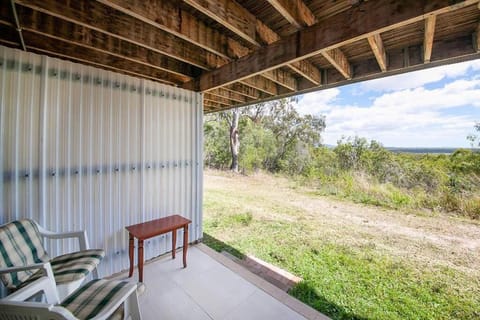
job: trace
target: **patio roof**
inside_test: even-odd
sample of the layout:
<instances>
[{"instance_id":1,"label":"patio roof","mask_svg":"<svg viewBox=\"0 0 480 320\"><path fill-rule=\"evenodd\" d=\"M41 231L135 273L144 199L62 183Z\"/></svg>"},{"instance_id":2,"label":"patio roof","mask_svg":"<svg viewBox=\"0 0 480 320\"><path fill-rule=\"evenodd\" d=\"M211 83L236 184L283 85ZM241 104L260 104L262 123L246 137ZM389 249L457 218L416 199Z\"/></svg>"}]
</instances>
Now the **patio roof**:
<instances>
[{"instance_id":1,"label":"patio roof","mask_svg":"<svg viewBox=\"0 0 480 320\"><path fill-rule=\"evenodd\" d=\"M45 0L12 0L11 5L5 0L0 8L0 43L34 52L62 58L197 91L204 92L204 112L211 112L369 79L480 57L480 0L453 1L449 0L420 1L416 0L246 0L236 2L232 0L105 0L93 1Z\"/></svg>"},{"instance_id":2,"label":"patio roof","mask_svg":"<svg viewBox=\"0 0 480 320\"><path fill-rule=\"evenodd\" d=\"M198 244L189 247L188 258L189 263L187 268L182 268L180 259L172 260L169 254L151 260L145 266L145 292L138 297L143 319L167 319L257 319L265 320L298 319L327 320L329 318L289 295L285 292L249 271L232 260L202 244ZM126 279L126 272L112 276L112 278ZM135 281L137 274L136 270L131 281Z\"/></svg>"}]
</instances>

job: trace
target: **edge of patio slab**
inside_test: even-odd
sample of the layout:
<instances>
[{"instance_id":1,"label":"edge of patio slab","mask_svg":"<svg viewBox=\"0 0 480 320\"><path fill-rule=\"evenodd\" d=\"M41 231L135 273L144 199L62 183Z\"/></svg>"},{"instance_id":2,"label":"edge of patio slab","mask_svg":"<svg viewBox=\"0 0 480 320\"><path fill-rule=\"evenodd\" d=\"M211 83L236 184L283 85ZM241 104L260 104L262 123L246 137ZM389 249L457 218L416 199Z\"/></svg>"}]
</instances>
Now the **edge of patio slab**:
<instances>
[{"instance_id":1,"label":"edge of patio slab","mask_svg":"<svg viewBox=\"0 0 480 320\"><path fill-rule=\"evenodd\" d=\"M212 258L237 274L287 306L291 309L308 319L313 320L328 320L331 319L311 307L296 299L264 279L253 273L241 265L202 243L193 245Z\"/></svg>"}]
</instances>

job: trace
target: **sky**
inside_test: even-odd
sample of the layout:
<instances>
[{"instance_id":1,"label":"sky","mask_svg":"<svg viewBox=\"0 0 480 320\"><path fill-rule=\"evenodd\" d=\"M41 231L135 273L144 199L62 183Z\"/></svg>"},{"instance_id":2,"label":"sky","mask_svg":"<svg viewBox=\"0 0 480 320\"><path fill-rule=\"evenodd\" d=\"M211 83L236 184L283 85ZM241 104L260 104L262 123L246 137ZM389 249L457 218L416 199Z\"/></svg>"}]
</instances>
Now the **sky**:
<instances>
[{"instance_id":1,"label":"sky","mask_svg":"<svg viewBox=\"0 0 480 320\"><path fill-rule=\"evenodd\" d=\"M474 133L474 123L480 121L480 59L466 62L422 70L315 92L300 96L297 109L302 114L324 115L326 119L326 129L322 136L322 143L335 145L342 136L357 136L375 140L387 147L470 147L470 143L466 138L468 134Z\"/></svg>"}]
</instances>

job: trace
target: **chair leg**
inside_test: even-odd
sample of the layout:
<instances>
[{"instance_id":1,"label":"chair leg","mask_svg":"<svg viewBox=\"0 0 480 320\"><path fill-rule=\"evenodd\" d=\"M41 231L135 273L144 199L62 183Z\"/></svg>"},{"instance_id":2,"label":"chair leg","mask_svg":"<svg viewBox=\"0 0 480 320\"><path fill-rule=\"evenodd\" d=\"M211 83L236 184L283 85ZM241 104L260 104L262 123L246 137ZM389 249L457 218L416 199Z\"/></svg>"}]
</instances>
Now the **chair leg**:
<instances>
[{"instance_id":1,"label":"chair leg","mask_svg":"<svg viewBox=\"0 0 480 320\"><path fill-rule=\"evenodd\" d=\"M141 320L141 316L140 311L137 294L134 290L125 301L124 304L124 319Z\"/></svg>"}]
</instances>

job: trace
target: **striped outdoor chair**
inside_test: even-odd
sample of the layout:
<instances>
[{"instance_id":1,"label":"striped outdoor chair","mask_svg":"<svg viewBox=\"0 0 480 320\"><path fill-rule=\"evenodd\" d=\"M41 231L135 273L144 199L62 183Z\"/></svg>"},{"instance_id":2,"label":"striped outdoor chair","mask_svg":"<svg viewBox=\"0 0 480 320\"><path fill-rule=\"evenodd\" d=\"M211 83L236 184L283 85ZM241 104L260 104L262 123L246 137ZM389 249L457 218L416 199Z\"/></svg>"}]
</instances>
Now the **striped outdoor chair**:
<instances>
[{"instance_id":1,"label":"striped outdoor chair","mask_svg":"<svg viewBox=\"0 0 480 320\"><path fill-rule=\"evenodd\" d=\"M23 219L0 226L0 278L9 291L13 292L40 277L39 266L46 262L50 262L51 268L56 282L58 293L61 298L65 297L79 287L91 272L94 278L99 278L96 268L105 255L104 249L88 249L88 239L85 231L58 233L45 230L34 221L29 219ZM43 244L44 237L56 239L73 238L78 238L80 251L59 256L51 259L48 255Z\"/></svg>"},{"instance_id":2,"label":"striped outdoor chair","mask_svg":"<svg viewBox=\"0 0 480 320\"><path fill-rule=\"evenodd\" d=\"M51 270L49 263L41 265L44 275L13 293L5 298L0 300L0 319L81 319L124 319L141 320L141 315L138 303L138 299L136 291L137 287L135 283L122 281L110 280L92 280L72 293L62 301L59 300L55 287L55 281L49 270ZM33 302L25 301L29 296L43 294L43 298L42 302Z\"/></svg>"}]
</instances>

